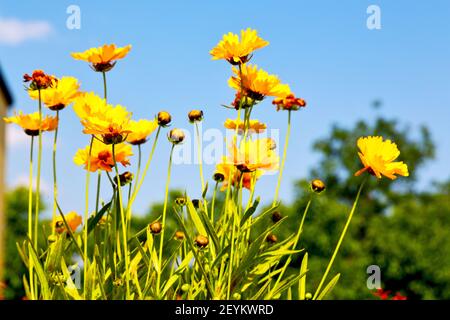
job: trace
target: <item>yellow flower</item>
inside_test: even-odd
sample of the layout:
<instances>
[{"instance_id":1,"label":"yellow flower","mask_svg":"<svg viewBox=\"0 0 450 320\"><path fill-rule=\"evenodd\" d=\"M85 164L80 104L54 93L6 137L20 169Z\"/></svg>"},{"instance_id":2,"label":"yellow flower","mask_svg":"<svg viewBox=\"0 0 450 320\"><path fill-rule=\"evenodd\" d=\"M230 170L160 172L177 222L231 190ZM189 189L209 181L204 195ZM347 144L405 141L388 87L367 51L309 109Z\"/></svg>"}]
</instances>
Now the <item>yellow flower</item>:
<instances>
[{"instance_id":1,"label":"yellow flower","mask_svg":"<svg viewBox=\"0 0 450 320\"><path fill-rule=\"evenodd\" d=\"M357 145L360 151L359 154L360 159L364 166L364 168L356 172L354 176L358 176L366 171L380 179L383 175L393 180L397 178L396 174L404 176L409 176L408 168L406 164L402 162L393 162L400 154L396 144L389 140L383 141L383 137L377 136L371 136L367 137L358 138Z\"/></svg>"},{"instance_id":2,"label":"yellow flower","mask_svg":"<svg viewBox=\"0 0 450 320\"><path fill-rule=\"evenodd\" d=\"M150 120L140 119L142 120L136 121L131 120L129 124L129 128L131 132L127 137L127 142L133 145L139 145L145 143L147 140L148 136L156 130L158 126L158 122L156 119Z\"/></svg>"},{"instance_id":3,"label":"yellow flower","mask_svg":"<svg viewBox=\"0 0 450 320\"><path fill-rule=\"evenodd\" d=\"M63 78L54 81L54 84L46 89L41 90L41 99L44 104L50 109L54 111L61 110L74 101L80 94L79 89L80 85L77 79L73 77L61 77ZM38 99L40 94L36 91L29 91L29 96L33 99Z\"/></svg>"},{"instance_id":4,"label":"yellow flower","mask_svg":"<svg viewBox=\"0 0 450 320\"><path fill-rule=\"evenodd\" d=\"M94 70L98 72L107 72L113 68L117 60L124 58L128 53L131 49L131 44L120 48L113 44L108 45L104 45L101 47L95 48L91 48L83 52L71 53L72 57L77 60L82 60L91 63Z\"/></svg>"},{"instance_id":5,"label":"yellow flower","mask_svg":"<svg viewBox=\"0 0 450 320\"><path fill-rule=\"evenodd\" d=\"M225 59L230 63L234 65L245 63L250 60L252 52L266 46L270 43L264 40L257 35L257 31L249 28L245 30L241 30L241 35L240 40L238 35L230 32L222 37L224 38L210 51L213 60Z\"/></svg>"},{"instance_id":6,"label":"yellow flower","mask_svg":"<svg viewBox=\"0 0 450 320\"><path fill-rule=\"evenodd\" d=\"M82 217L77 214L76 212L72 211L65 215L65 219L72 232L75 232L78 227L82 224ZM58 233L62 233L67 230L62 216L57 216L54 221L55 231Z\"/></svg>"},{"instance_id":7,"label":"yellow flower","mask_svg":"<svg viewBox=\"0 0 450 320\"><path fill-rule=\"evenodd\" d=\"M244 121L237 119L235 120L231 119L227 119L224 124L224 128L229 129L236 130L236 128L238 128L238 132L239 134L243 134L245 128L245 124ZM249 120L248 124L248 128L250 131L250 133L260 133L267 129L266 124L262 123L255 119L253 120Z\"/></svg>"},{"instance_id":8,"label":"yellow flower","mask_svg":"<svg viewBox=\"0 0 450 320\"><path fill-rule=\"evenodd\" d=\"M31 114L23 114L20 110L19 113L16 113L15 116L9 117L5 117L4 120L7 123L14 123L19 125L23 129L26 134L31 136L35 136L39 135L39 129L42 131L51 131L55 130L58 125L58 121L56 117L48 116L42 116L41 123L39 120L39 111Z\"/></svg>"},{"instance_id":9,"label":"yellow flower","mask_svg":"<svg viewBox=\"0 0 450 320\"><path fill-rule=\"evenodd\" d=\"M266 171L274 171L278 169L279 161L279 157L268 142L268 139L258 139L254 140L241 141L239 148L233 143L230 148L230 152L227 156L228 163L231 163L242 172L252 172L258 169Z\"/></svg>"},{"instance_id":10,"label":"yellow flower","mask_svg":"<svg viewBox=\"0 0 450 320\"><path fill-rule=\"evenodd\" d=\"M239 91L241 90L241 85L245 95L256 101L263 100L265 96L276 96L274 97L284 96L290 92L290 87L286 84L282 84L279 78L275 75L270 75L262 69L258 69L257 65L242 65L241 69L242 71L242 85L241 82L241 75L238 68L233 67L234 76L229 79L228 83L230 87Z\"/></svg>"},{"instance_id":11,"label":"yellow flower","mask_svg":"<svg viewBox=\"0 0 450 320\"><path fill-rule=\"evenodd\" d=\"M242 172L236 168L234 164L230 163L226 157L224 157L221 163L216 165L215 175L221 175L223 178L221 189L223 191L228 187L228 183L230 179L231 174L231 185L235 187L239 187L242 178L242 187L251 190L254 186L254 181L255 183L264 172L261 170L257 170L253 172Z\"/></svg>"},{"instance_id":12,"label":"yellow flower","mask_svg":"<svg viewBox=\"0 0 450 320\"><path fill-rule=\"evenodd\" d=\"M108 104L96 112L92 113L89 117L81 119L81 122L84 127L83 132L84 134L100 135L105 144L117 144L123 142L128 134L131 133L130 124L131 113L126 110L126 108L120 105L114 106Z\"/></svg>"},{"instance_id":13,"label":"yellow flower","mask_svg":"<svg viewBox=\"0 0 450 320\"><path fill-rule=\"evenodd\" d=\"M94 139L91 154L89 171L94 172L100 170L111 172L114 165L112 150L112 145L106 145ZM116 162L120 163L124 166L129 165L129 157L133 155L131 146L127 144L119 144L115 146L115 154ZM85 170L89 169L88 168L89 151L90 147L89 144L86 148L78 150L74 158L74 163L80 166L83 165Z\"/></svg>"},{"instance_id":14,"label":"yellow flower","mask_svg":"<svg viewBox=\"0 0 450 320\"><path fill-rule=\"evenodd\" d=\"M107 104L105 99L101 98L91 91L90 93L82 93L78 95L74 102L73 108L75 112L81 121L88 119L95 114L102 112L105 108Z\"/></svg>"}]
</instances>

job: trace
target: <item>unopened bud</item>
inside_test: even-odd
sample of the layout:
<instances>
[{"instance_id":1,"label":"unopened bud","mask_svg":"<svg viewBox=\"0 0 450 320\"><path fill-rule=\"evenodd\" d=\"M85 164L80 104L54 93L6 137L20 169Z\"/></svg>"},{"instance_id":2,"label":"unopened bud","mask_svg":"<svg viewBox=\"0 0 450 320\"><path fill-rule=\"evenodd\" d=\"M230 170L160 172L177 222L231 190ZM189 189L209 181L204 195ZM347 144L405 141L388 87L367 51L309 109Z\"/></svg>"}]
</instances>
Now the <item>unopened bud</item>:
<instances>
[{"instance_id":1,"label":"unopened bud","mask_svg":"<svg viewBox=\"0 0 450 320\"><path fill-rule=\"evenodd\" d=\"M171 116L168 112L164 111L160 111L157 116L158 125L163 127L169 125L171 121Z\"/></svg>"},{"instance_id":2,"label":"unopened bud","mask_svg":"<svg viewBox=\"0 0 450 320\"><path fill-rule=\"evenodd\" d=\"M209 243L209 241L207 237L202 235L198 235L195 239L195 244L199 247L201 248L205 248Z\"/></svg>"},{"instance_id":3,"label":"unopened bud","mask_svg":"<svg viewBox=\"0 0 450 320\"><path fill-rule=\"evenodd\" d=\"M319 194L319 193L323 192L326 188L324 182L318 179L315 179L311 181L311 187L312 191Z\"/></svg>"},{"instance_id":4,"label":"unopened bud","mask_svg":"<svg viewBox=\"0 0 450 320\"><path fill-rule=\"evenodd\" d=\"M189 112L188 116L189 120L191 123L198 122L202 121L203 117L203 111L199 110L193 110Z\"/></svg>"},{"instance_id":5,"label":"unopened bud","mask_svg":"<svg viewBox=\"0 0 450 320\"><path fill-rule=\"evenodd\" d=\"M162 229L162 224L158 221L156 221L152 223L149 226L150 230L152 234L158 234L160 233Z\"/></svg>"},{"instance_id":6,"label":"unopened bud","mask_svg":"<svg viewBox=\"0 0 450 320\"><path fill-rule=\"evenodd\" d=\"M182 143L185 137L183 130L179 129L172 129L168 134L168 138L170 142L174 144L174 145Z\"/></svg>"}]
</instances>

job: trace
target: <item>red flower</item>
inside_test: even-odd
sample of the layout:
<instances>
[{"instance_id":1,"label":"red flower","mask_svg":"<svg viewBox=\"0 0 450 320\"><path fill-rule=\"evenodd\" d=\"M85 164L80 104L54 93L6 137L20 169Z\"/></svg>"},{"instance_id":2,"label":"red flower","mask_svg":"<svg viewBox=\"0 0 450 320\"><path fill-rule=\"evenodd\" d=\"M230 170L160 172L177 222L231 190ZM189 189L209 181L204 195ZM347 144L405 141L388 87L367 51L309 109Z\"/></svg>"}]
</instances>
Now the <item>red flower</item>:
<instances>
[{"instance_id":1,"label":"red flower","mask_svg":"<svg viewBox=\"0 0 450 320\"><path fill-rule=\"evenodd\" d=\"M392 292L390 291L381 289L383 288L378 288L376 292L373 292L373 295L378 297L382 300L388 300L389 298L389 294Z\"/></svg>"}]
</instances>

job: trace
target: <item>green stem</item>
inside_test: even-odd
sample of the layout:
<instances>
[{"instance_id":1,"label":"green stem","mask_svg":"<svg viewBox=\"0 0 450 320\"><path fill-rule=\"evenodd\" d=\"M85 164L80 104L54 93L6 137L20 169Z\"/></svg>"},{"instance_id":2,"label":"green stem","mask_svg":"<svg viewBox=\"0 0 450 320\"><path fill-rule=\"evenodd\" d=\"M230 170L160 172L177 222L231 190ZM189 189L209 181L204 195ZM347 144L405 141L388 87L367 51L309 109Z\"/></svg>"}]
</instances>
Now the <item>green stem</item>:
<instances>
[{"instance_id":1,"label":"green stem","mask_svg":"<svg viewBox=\"0 0 450 320\"><path fill-rule=\"evenodd\" d=\"M102 72L103 81L104 93L104 98L107 104L107 87L106 76L106 72Z\"/></svg>"},{"instance_id":2,"label":"green stem","mask_svg":"<svg viewBox=\"0 0 450 320\"><path fill-rule=\"evenodd\" d=\"M41 173L42 151L42 113L42 109L41 92L38 88L39 105L38 103L39 113L39 125L38 148L38 155L37 172L36 185L35 206L35 210L34 233L34 248L37 253L38 251L38 225L40 206L40 177Z\"/></svg>"},{"instance_id":3,"label":"green stem","mask_svg":"<svg viewBox=\"0 0 450 320\"><path fill-rule=\"evenodd\" d=\"M95 212L98 213L99 205L100 196L101 182L101 171L98 171L97 183L96 200Z\"/></svg>"},{"instance_id":4,"label":"green stem","mask_svg":"<svg viewBox=\"0 0 450 320\"><path fill-rule=\"evenodd\" d=\"M278 180L274 198L273 203L272 205L275 206L277 202L279 193L279 191L282 179L282 176L285 164L289 139L290 135L291 127L291 110L289 110L288 113L288 123L285 141L281 166L279 172Z\"/></svg>"},{"instance_id":5,"label":"green stem","mask_svg":"<svg viewBox=\"0 0 450 320\"><path fill-rule=\"evenodd\" d=\"M360 197L360 195L366 180L364 180L361 184L358 191L356 198L354 202L351 210L345 225L338 242L336 246L333 254L331 258L324 274L315 293L313 297L313 300L315 300L319 294L322 287L325 281L332 266L336 256L342 243L353 216L354 213L358 202Z\"/></svg>"},{"instance_id":6,"label":"green stem","mask_svg":"<svg viewBox=\"0 0 450 320\"><path fill-rule=\"evenodd\" d=\"M91 157L94 139L94 135L92 135L89 146L88 160L86 176L85 185L85 201L84 224L83 234L84 250L84 264L83 268L84 274L84 291L85 299L87 296L87 273L89 261L88 260L88 224L87 222L89 218L89 195L90 177Z\"/></svg>"},{"instance_id":7,"label":"green stem","mask_svg":"<svg viewBox=\"0 0 450 320\"><path fill-rule=\"evenodd\" d=\"M33 156L34 140L34 136L31 136L30 151L29 179L29 183L28 206L28 237L32 242L33 236ZM29 283L31 298L33 300L35 299L34 292L34 285L33 266L32 259L29 259L28 263L29 279L30 283Z\"/></svg>"},{"instance_id":8,"label":"green stem","mask_svg":"<svg viewBox=\"0 0 450 320\"><path fill-rule=\"evenodd\" d=\"M121 220L122 227L123 247L123 252L125 263L125 276L126 280L127 300L130 296L129 273L129 265L128 261L129 257L128 246L127 241L128 243L127 230L127 224L123 208L123 202L121 186L118 168L115 155L115 144L112 144L112 152L113 160L116 176L116 180L118 191L119 205Z\"/></svg>"},{"instance_id":9,"label":"green stem","mask_svg":"<svg viewBox=\"0 0 450 320\"><path fill-rule=\"evenodd\" d=\"M160 286L162 270L162 256L164 240L164 235L166 227L165 223L167 210L169 192L169 188L171 172L172 160L173 152L175 145L176 144L172 144L169 160L167 175L164 204L162 218L162 229L160 237L159 255L158 259L159 267L159 272L157 272L157 283L156 285L157 295L159 299L160 290Z\"/></svg>"},{"instance_id":10,"label":"green stem","mask_svg":"<svg viewBox=\"0 0 450 320\"><path fill-rule=\"evenodd\" d=\"M201 139L197 122L195 122L195 126L197 139L198 157L200 174L201 184L201 192L203 193L205 187L203 171L202 158L202 148Z\"/></svg>"},{"instance_id":11,"label":"green stem","mask_svg":"<svg viewBox=\"0 0 450 320\"><path fill-rule=\"evenodd\" d=\"M57 209L56 205L57 201L57 191L58 193L57 184L57 178L56 161L57 141L59 126L59 110L57 110L56 113L56 118L58 122L58 124L55 130L53 145L52 159L53 169L53 221L57 220L56 219L56 215ZM56 224L52 223L52 233L54 236L55 232L55 225Z\"/></svg>"},{"instance_id":12,"label":"green stem","mask_svg":"<svg viewBox=\"0 0 450 320\"><path fill-rule=\"evenodd\" d=\"M211 222L214 226L214 216L215 204L216 196L218 185L219 182L216 182L213 193L211 208Z\"/></svg>"}]
</instances>

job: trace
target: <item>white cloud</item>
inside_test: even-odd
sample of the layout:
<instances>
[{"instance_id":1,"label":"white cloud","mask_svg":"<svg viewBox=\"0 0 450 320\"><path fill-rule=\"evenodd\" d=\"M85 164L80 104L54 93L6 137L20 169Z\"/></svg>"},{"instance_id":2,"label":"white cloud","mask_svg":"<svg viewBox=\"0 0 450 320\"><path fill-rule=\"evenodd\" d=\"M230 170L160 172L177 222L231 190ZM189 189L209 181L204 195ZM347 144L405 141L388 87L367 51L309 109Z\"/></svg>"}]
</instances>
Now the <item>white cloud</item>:
<instances>
[{"instance_id":1,"label":"white cloud","mask_svg":"<svg viewBox=\"0 0 450 320\"><path fill-rule=\"evenodd\" d=\"M18 45L28 40L36 40L45 38L50 35L53 30L52 26L46 21L23 21L13 18L0 18L0 44L9 45Z\"/></svg>"}]
</instances>

